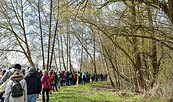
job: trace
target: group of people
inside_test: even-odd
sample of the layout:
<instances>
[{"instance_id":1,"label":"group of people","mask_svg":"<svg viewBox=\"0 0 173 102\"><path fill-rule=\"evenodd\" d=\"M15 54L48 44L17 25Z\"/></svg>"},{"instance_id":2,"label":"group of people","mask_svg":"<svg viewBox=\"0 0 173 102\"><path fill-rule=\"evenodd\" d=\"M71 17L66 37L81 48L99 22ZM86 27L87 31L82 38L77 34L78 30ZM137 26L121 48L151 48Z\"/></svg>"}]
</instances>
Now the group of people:
<instances>
[{"instance_id":1,"label":"group of people","mask_svg":"<svg viewBox=\"0 0 173 102\"><path fill-rule=\"evenodd\" d=\"M53 93L51 92L53 91L57 91L59 90L61 86L65 86L74 85L78 82L78 84L83 84L95 81L102 81L107 80L107 74L91 74L87 72L78 72L70 71L64 72L66 71L58 72L51 70L50 71L44 70L40 70L37 68L38 69L27 67L29 68L23 69L21 71L21 65L19 64L15 64L14 66L7 71L2 71L2 77L0 80L0 86L1 102L36 102L36 101L40 93L42 96L42 102L48 102L49 100L49 94ZM3 87L5 84L5 88L3 91Z\"/></svg>"},{"instance_id":2,"label":"group of people","mask_svg":"<svg viewBox=\"0 0 173 102\"><path fill-rule=\"evenodd\" d=\"M78 72L70 71L66 71L68 72L62 71L64 72L59 72L58 75L58 80L61 86L65 86L63 85L67 86L74 85L77 83L77 76L78 78L78 84L83 84L92 82L96 81L94 82L101 81L106 81L107 79L107 74L100 73L100 74L91 73L87 72L83 72L83 73L79 71Z\"/></svg>"},{"instance_id":3,"label":"group of people","mask_svg":"<svg viewBox=\"0 0 173 102\"><path fill-rule=\"evenodd\" d=\"M2 78L0 79L1 83L0 89L1 91L1 102L36 102L37 99L40 93L42 92L42 101L44 102L48 102L49 100L49 93L51 85L51 80L48 74L48 71L44 70L42 75L34 68L29 68L29 66L25 72L24 73L21 69L21 65L19 64L15 64L14 66L7 71L3 71ZM3 87L5 84L5 88L4 91L2 91L4 87ZM47 97L45 100L45 93Z\"/></svg>"}]
</instances>

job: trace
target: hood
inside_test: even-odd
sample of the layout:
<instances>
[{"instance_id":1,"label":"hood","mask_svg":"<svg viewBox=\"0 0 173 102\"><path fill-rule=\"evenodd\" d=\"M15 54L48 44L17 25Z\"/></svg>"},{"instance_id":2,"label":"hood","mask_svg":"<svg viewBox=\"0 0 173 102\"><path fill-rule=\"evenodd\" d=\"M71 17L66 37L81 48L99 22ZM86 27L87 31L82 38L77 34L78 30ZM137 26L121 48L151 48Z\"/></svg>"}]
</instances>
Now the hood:
<instances>
[{"instance_id":1,"label":"hood","mask_svg":"<svg viewBox=\"0 0 173 102\"><path fill-rule=\"evenodd\" d=\"M17 81L15 80L20 81L23 79L23 75L22 75L18 72L14 73L10 78L10 80Z\"/></svg>"},{"instance_id":2,"label":"hood","mask_svg":"<svg viewBox=\"0 0 173 102\"><path fill-rule=\"evenodd\" d=\"M31 77L35 77L36 75L36 73L34 72L28 72L27 76Z\"/></svg>"}]
</instances>

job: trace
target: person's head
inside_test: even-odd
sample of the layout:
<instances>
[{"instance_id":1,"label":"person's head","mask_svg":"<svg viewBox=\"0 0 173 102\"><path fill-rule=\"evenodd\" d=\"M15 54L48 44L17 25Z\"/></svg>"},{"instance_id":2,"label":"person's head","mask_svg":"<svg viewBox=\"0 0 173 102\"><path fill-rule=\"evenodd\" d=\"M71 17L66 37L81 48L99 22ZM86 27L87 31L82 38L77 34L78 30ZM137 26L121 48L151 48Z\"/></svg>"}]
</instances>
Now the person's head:
<instances>
[{"instance_id":1,"label":"person's head","mask_svg":"<svg viewBox=\"0 0 173 102\"><path fill-rule=\"evenodd\" d=\"M38 72L41 76L42 74L42 70L38 70Z\"/></svg>"},{"instance_id":2,"label":"person's head","mask_svg":"<svg viewBox=\"0 0 173 102\"><path fill-rule=\"evenodd\" d=\"M52 75L54 73L51 71L49 71L49 75Z\"/></svg>"},{"instance_id":3,"label":"person's head","mask_svg":"<svg viewBox=\"0 0 173 102\"><path fill-rule=\"evenodd\" d=\"M24 75L25 75L26 72L25 69L22 69L23 76Z\"/></svg>"},{"instance_id":4,"label":"person's head","mask_svg":"<svg viewBox=\"0 0 173 102\"><path fill-rule=\"evenodd\" d=\"M41 69L37 68L36 71L39 71Z\"/></svg>"},{"instance_id":5,"label":"person's head","mask_svg":"<svg viewBox=\"0 0 173 102\"><path fill-rule=\"evenodd\" d=\"M36 72L36 69L34 68L29 68L29 72Z\"/></svg>"},{"instance_id":6,"label":"person's head","mask_svg":"<svg viewBox=\"0 0 173 102\"><path fill-rule=\"evenodd\" d=\"M21 65L20 64L16 64L12 67L17 69L20 70L21 70Z\"/></svg>"},{"instance_id":7,"label":"person's head","mask_svg":"<svg viewBox=\"0 0 173 102\"><path fill-rule=\"evenodd\" d=\"M47 70L43 70L43 75L48 75L48 71Z\"/></svg>"}]
</instances>

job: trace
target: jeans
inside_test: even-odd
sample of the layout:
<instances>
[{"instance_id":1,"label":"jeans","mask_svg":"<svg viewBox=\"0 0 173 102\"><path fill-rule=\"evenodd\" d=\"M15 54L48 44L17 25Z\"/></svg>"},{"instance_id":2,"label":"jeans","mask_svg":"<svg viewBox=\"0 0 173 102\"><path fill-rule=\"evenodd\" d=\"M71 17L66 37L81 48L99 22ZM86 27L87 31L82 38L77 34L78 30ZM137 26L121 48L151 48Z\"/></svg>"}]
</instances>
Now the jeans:
<instances>
[{"instance_id":1,"label":"jeans","mask_svg":"<svg viewBox=\"0 0 173 102\"><path fill-rule=\"evenodd\" d=\"M0 102L4 102L4 98L3 96Z\"/></svg>"},{"instance_id":2,"label":"jeans","mask_svg":"<svg viewBox=\"0 0 173 102\"><path fill-rule=\"evenodd\" d=\"M27 95L27 102L36 102L38 94L30 94L32 95Z\"/></svg>"},{"instance_id":3,"label":"jeans","mask_svg":"<svg viewBox=\"0 0 173 102\"><path fill-rule=\"evenodd\" d=\"M69 80L70 82L69 78L66 78L66 86L69 86Z\"/></svg>"},{"instance_id":4,"label":"jeans","mask_svg":"<svg viewBox=\"0 0 173 102\"><path fill-rule=\"evenodd\" d=\"M55 91L56 86L54 85L56 84L51 84L52 88L52 91Z\"/></svg>"}]
</instances>

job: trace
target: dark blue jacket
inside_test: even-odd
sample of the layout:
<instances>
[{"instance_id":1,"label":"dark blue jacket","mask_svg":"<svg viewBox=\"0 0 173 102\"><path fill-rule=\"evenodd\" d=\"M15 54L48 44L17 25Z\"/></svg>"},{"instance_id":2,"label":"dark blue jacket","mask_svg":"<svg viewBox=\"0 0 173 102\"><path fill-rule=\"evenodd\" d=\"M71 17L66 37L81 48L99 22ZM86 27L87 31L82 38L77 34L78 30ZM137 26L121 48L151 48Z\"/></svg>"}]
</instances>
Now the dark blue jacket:
<instances>
[{"instance_id":1,"label":"dark blue jacket","mask_svg":"<svg viewBox=\"0 0 173 102\"><path fill-rule=\"evenodd\" d=\"M35 94L39 94L41 91L42 86L41 83L40 76L35 72L28 72L26 76L25 75L25 79L27 83L27 95Z\"/></svg>"}]
</instances>

